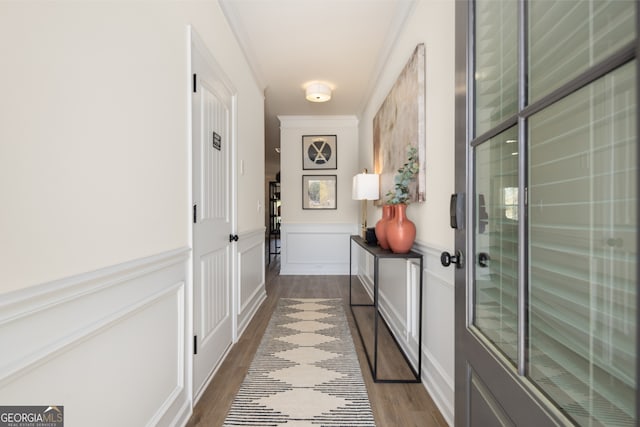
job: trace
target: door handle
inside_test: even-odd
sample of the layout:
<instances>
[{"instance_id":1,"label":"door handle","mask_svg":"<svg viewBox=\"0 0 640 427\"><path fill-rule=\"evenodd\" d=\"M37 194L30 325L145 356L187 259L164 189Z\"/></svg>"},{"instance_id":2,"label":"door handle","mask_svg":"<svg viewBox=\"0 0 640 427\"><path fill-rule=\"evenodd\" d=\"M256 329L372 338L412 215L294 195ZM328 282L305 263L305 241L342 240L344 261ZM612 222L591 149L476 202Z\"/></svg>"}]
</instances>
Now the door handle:
<instances>
[{"instance_id":1,"label":"door handle","mask_svg":"<svg viewBox=\"0 0 640 427\"><path fill-rule=\"evenodd\" d=\"M238 241L239 237L236 233L236 235L232 234L230 234L229 237L229 242Z\"/></svg>"},{"instance_id":2,"label":"door handle","mask_svg":"<svg viewBox=\"0 0 640 427\"><path fill-rule=\"evenodd\" d=\"M441 263L445 268L452 264L455 264L456 268L463 268L463 256L461 251L456 251L455 256L446 251L441 253Z\"/></svg>"},{"instance_id":3,"label":"door handle","mask_svg":"<svg viewBox=\"0 0 640 427\"><path fill-rule=\"evenodd\" d=\"M456 193L451 195L450 200L450 227L454 229L464 229L465 205L464 193Z\"/></svg>"}]
</instances>

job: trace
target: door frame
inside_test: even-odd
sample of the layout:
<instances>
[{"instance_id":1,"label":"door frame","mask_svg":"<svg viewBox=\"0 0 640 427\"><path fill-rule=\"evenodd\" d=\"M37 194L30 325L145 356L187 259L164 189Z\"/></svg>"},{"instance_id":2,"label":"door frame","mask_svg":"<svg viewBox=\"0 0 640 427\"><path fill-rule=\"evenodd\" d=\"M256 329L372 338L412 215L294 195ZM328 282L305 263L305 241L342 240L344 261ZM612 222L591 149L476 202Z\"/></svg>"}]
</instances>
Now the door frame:
<instances>
[{"instance_id":1,"label":"door frame","mask_svg":"<svg viewBox=\"0 0 640 427\"><path fill-rule=\"evenodd\" d=\"M187 191L188 199L186 228L187 226L188 244L191 249L187 269L187 335L185 339L185 345L189 354L187 370L188 376L186 385L193 407L202 395L226 355L224 355L210 377L203 385L199 393L194 395L193 385L194 327L194 309L193 302L194 294L193 269L194 265L193 252L194 239L193 230L193 142L192 122L193 118L192 102L193 84L192 53L193 49L197 49L216 73L217 76L231 94L229 152L230 158L229 170L230 178L229 182L230 200L229 212L232 230L237 230L237 169L236 165L237 153L237 91L231 81L215 59L207 45L192 25L186 25L186 31L187 73L185 77L186 84L187 126ZM232 343L227 352L237 342L238 336L237 330L238 304L238 256L237 245L231 244L229 262L230 285L231 295Z\"/></svg>"},{"instance_id":2,"label":"door frame","mask_svg":"<svg viewBox=\"0 0 640 427\"><path fill-rule=\"evenodd\" d=\"M465 206L468 206L467 175L467 161L466 146L469 139L467 122L469 117L467 103L468 90L467 83L467 50L469 43L469 7L467 1L458 1L455 6L455 38L454 42L455 80L454 119L454 191L458 194L464 194ZM467 381L466 369L463 358L456 355L465 346L462 338L467 326L467 313L463 317L458 311L458 307L465 307L467 290L466 271L465 267L461 269L455 268L454 273L454 345L456 356L454 362L454 422L457 427L468 424L467 419L468 411L467 407L468 399L466 387ZM454 231L454 239L455 251L461 251L465 255L468 251L466 244L466 231L469 227L466 218L463 227Z\"/></svg>"}]
</instances>

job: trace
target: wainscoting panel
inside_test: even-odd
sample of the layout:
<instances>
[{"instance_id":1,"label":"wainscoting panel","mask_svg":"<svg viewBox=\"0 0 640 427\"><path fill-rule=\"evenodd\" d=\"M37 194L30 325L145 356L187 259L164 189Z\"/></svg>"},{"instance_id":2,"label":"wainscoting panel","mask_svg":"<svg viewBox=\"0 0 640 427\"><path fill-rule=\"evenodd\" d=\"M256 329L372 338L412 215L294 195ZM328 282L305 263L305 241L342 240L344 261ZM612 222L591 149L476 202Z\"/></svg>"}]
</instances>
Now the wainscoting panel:
<instances>
[{"instance_id":1,"label":"wainscoting panel","mask_svg":"<svg viewBox=\"0 0 640 427\"><path fill-rule=\"evenodd\" d=\"M453 426L454 416L454 383L455 361L455 338L454 273L453 267L443 267L440 262L440 254L444 249L418 245L413 248L423 253L425 268L423 274L424 285L423 304L423 383L449 424Z\"/></svg>"},{"instance_id":2,"label":"wainscoting panel","mask_svg":"<svg viewBox=\"0 0 640 427\"><path fill-rule=\"evenodd\" d=\"M356 224L286 224L281 225L282 247L282 253L280 274L285 275L349 275L349 253L350 235L357 234L358 228Z\"/></svg>"},{"instance_id":3,"label":"wainscoting panel","mask_svg":"<svg viewBox=\"0 0 640 427\"><path fill-rule=\"evenodd\" d=\"M411 269L419 270L419 267L412 267L414 262L401 259L380 259L379 264L379 309L384 319L396 336L400 345L414 365L417 363L418 356L417 352L418 342L417 331L418 325L415 311L418 301L414 299L410 301L410 295L414 295L419 286L419 277L412 284L410 274ZM373 279L374 257L360 249L358 258L361 263L358 271L367 273L358 275L364 284L365 288L372 300L374 283Z\"/></svg>"},{"instance_id":4,"label":"wainscoting panel","mask_svg":"<svg viewBox=\"0 0 640 427\"><path fill-rule=\"evenodd\" d=\"M5 405L64 405L66 426L156 425L163 426L184 424L189 417L191 406L187 384L187 337L186 282L189 249L181 249L0 296L0 340L4 349L0 354L0 401Z\"/></svg>"},{"instance_id":5,"label":"wainscoting panel","mask_svg":"<svg viewBox=\"0 0 640 427\"><path fill-rule=\"evenodd\" d=\"M413 249L423 255L422 359L422 382L449 424L453 426L454 414L454 346L455 338L454 315L454 270L441 267L440 260L441 249L432 247L416 242ZM380 312L412 362L417 363L417 297L419 289L419 264L398 260L381 260L379 268L379 302ZM353 257L359 262L358 274L369 294L373 296L373 258L360 250L358 255Z\"/></svg>"},{"instance_id":6,"label":"wainscoting panel","mask_svg":"<svg viewBox=\"0 0 640 427\"><path fill-rule=\"evenodd\" d=\"M239 274L237 316L237 325L238 333L236 338L240 337L255 313L266 298L265 281L265 229L260 229L248 233L240 234L238 244L238 269Z\"/></svg>"},{"instance_id":7,"label":"wainscoting panel","mask_svg":"<svg viewBox=\"0 0 640 427\"><path fill-rule=\"evenodd\" d=\"M198 329L202 342L212 340L222 324L229 321L230 303L230 288L228 285L230 279L229 268L230 249L226 245L221 248L204 254L196 261L200 270L200 278L202 285L195 289L202 289L198 293L202 297L194 299L200 302L194 306L194 310L199 310L199 314L194 317L200 320Z\"/></svg>"}]
</instances>

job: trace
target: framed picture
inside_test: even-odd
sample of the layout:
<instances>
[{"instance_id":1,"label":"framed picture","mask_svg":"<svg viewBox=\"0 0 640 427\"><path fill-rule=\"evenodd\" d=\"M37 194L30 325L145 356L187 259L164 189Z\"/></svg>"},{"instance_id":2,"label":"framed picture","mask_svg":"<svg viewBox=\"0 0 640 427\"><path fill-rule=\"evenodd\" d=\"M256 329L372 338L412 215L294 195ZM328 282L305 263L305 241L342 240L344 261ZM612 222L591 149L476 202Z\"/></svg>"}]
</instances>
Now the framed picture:
<instances>
[{"instance_id":1,"label":"framed picture","mask_svg":"<svg viewBox=\"0 0 640 427\"><path fill-rule=\"evenodd\" d=\"M302 148L303 170L333 169L337 169L337 135L306 135L302 137Z\"/></svg>"},{"instance_id":2,"label":"framed picture","mask_svg":"<svg viewBox=\"0 0 640 427\"><path fill-rule=\"evenodd\" d=\"M302 199L303 209L312 209L316 210L337 209L337 175L302 175Z\"/></svg>"}]
</instances>

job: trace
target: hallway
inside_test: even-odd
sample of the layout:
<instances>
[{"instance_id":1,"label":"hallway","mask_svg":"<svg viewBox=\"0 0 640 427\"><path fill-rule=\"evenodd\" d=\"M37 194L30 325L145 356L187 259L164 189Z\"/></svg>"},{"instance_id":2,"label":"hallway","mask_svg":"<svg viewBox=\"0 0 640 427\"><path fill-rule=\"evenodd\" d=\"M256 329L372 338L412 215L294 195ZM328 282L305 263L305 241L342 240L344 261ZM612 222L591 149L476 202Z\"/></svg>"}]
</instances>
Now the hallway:
<instances>
[{"instance_id":1,"label":"hallway","mask_svg":"<svg viewBox=\"0 0 640 427\"><path fill-rule=\"evenodd\" d=\"M425 262L386 266L379 276L388 323L420 351L423 384L374 384L358 334L353 336L378 426L497 425L484 419L510 419L516 425L634 425L640 424L640 272L638 265L640 74L639 1L311 0L57 1L0 1L0 42L5 65L1 79L0 171L0 242L0 400L6 408L50 403L64 408L66 427L220 426L250 364L279 297L341 297L352 333L356 324L347 303L348 275L354 265L368 287L375 274L375 261L365 255L352 260L348 237L360 232L362 213L371 225L381 217L385 191L378 202L353 200L353 177L365 170L375 172L385 154L401 157L415 141L424 156L424 201L410 204L406 212L416 228L414 248ZM407 132L382 154L384 103L400 91L416 106L415 115L399 114ZM265 229L271 214L278 216L281 251L264 277ZM247 51L233 11L247 12L250 35L273 30L266 49ZM222 217L230 229L212 236L219 250L200 251L197 229ZM199 113L221 94L228 125L203 130L210 117ZM334 84L330 103L311 103L305 98L307 87L324 80ZM204 340L222 328L226 334L209 349L230 352L224 360L205 356ZM277 198L282 210L270 213L265 194L277 174L282 185ZM219 176L200 189L195 176L205 158ZM321 151L308 137L331 141L332 162L316 163ZM412 90L392 91L405 69L416 69ZM334 200L320 204L315 182L322 182ZM293 108L274 108L270 101L290 97ZM333 79L337 68L348 68L351 79ZM275 70L273 82L266 75L261 59ZM214 198L229 200L225 209L214 209ZM306 19L292 19L291 10L310 13ZM419 45L425 61L410 62ZM202 275L223 294L202 285ZM366 13L338 12L349 5ZM293 27L280 41L271 37ZM216 85L201 84L210 73ZM104 408L117 408L117 421Z\"/></svg>"},{"instance_id":2,"label":"hallway","mask_svg":"<svg viewBox=\"0 0 640 427\"><path fill-rule=\"evenodd\" d=\"M342 298L362 370L376 422L379 427L392 426L402 426L443 427L447 424L422 384L376 384L372 380L361 342L358 336L348 304L349 293L348 276L282 276L278 274L280 260L276 260L268 267L266 280L267 298L239 340L231 350L196 406L187 427L204 426L219 426L223 424L228 410L246 374L273 311L279 298L300 297L325 298Z\"/></svg>"}]
</instances>

